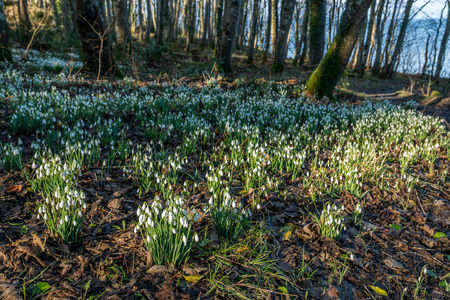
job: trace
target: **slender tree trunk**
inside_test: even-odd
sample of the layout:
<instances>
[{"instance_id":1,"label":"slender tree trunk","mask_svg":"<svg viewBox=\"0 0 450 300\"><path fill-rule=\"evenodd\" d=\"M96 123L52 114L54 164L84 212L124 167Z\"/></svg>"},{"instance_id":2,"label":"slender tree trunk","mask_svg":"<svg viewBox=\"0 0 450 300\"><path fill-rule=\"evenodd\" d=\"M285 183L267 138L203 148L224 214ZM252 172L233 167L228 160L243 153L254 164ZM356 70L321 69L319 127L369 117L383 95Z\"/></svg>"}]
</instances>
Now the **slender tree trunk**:
<instances>
[{"instance_id":1,"label":"slender tree trunk","mask_svg":"<svg viewBox=\"0 0 450 300\"><path fill-rule=\"evenodd\" d=\"M61 19L57 8L56 0L51 0L50 3L54 20L54 24L55 30L59 37L61 34L60 27L61 23Z\"/></svg>"},{"instance_id":2,"label":"slender tree trunk","mask_svg":"<svg viewBox=\"0 0 450 300\"><path fill-rule=\"evenodd\" d=\"M146 6L147 12L146 10L147 15L146 28L144 41L148 43L150 39L150 35L152 26L152 12L151 7L150 0L146 0Z\"/></svg>"},{"instance_id":3,"label":"slender tree trunk","mask_svg":"<svg viewBox=\"0 0 450 300\"><path fill-rule=\"evenodd\" d=\"M332 92L342 76L348 63L350 57L364 23L368 9L374 0L348 0L339 24L337 33L331 46L317 68L306 83L306 91L311 95L316 95L319 97L332 97Z\"/></svg>"},{"instance_id":4,"label":"slender tree trunk","mask_svg":"<svg viewBox=\"0 0 450 300\"><path fill-rule=\"evenodd\" d=\"M70 14L70 9L71 1L69 0L60 0L61 13L63 17L62 20L63 27L64 29L64 33L65 37L71 37L73 34L73 27L70 18L68 17Z\"/></svg>"},{"instance_id":5,"label":"slender tree trunk","mask_svg":"<svg viewBox=\"0 0 450 300\"><path fill-rule=\"evenodd\" d=\"M382 17L384 6L386 0L380 0L380 1L377 8L376 16L375 39L376 49L372 70L372 74L377 75L379 74L381 67L381 53L382 49L383 33L381 29Z\"/></svg>"},{"instance_id":6,"label":"slender tree trunk","mask_svg":"<svg viewBox=\"0 0 450 300\"><path fill-rule=\"evenodd\" d=\"M445 54L447 44L450 32L450 0L447 0L447 7L448 5L447 12L448 12L447 17L446 25L442 39L438 56L436 67L435 78L439 78L441 74L443 62Z\"/></svg>"},{"instance_id":7,"label":"slender tree trunk","mask_svg":"<svg viewBox=\"0 0 450 300\"><path fill-rule=\"evenodd\" d=\"M392 48L392 40L395 38L397 22L398 18L398 1L400 0L395 0L391 21L388 28L388 32L385 44L384 57L385 62L384 65L387 65L389 61L389 53L391 52ZM384 25L381 31L384 32Z\"/></svg>"},{"instance_id":8,"label":"slender tree trunk","mask_svg":"<svg viewBox=\"0 0 450 300\"><path fill-rule=\"evenodd\" d=\"M101 2L98 0L76 0L76 21L82 46L83 60L88 71L97 72L97 76L112 75L123 76L114 61L109 35L107 28L105 14Z\"/></svg>"},{"instance_id":9,"label":"slender tree trunk","mask_svg":"<svg viewBox=\"0 0 450 300\"><path fill-rule=\"evenodd\" d=\"M375 1L371 6L369 15L370 15L368 24L367 29L368 30L366 38L364 45L363 57L361 58L361 62L357 67L357 73L358 77L362 78L364 76L367 63L367 59L369 54L371 42L373 37L373 27L375 16Z\"/></svg>"},{"instance_id":10,"label":"slender tree trunk","mask_svg":"<svg viewBox=\"0 0 450 300\"><path fill-rule=\"evenodd\" d=\"M236 46L237 49L241 49L244 43L246 29L245 31L246 26L246 22L248 13L248 0L240 0L241 6L240 11L243 12L240 16L238 30Z\"/></svg>"},{"instance_id":11,"label":"slender tree trunk","mask_svg":"<svg viewBox=\"0 0 450 300\"><path fill-rule=\"evenodd\" d=\"M364 67L362 67L364 59L364 53L365 49L364 49L366 30L366 26L367 16L366 19L364 22L364 26L360 34L358 41L358 50L356 53L355 57L356 61L355 63L355 67L354 67L357 72L359 77L363 77L361 76L360 75L360 70Z\"/></svg>"},{"instance_id":12,"label":"slender tree trunk","mask_svg":"<svg viewBox=\"0 0 450 300\"><path fill-rule=\"evenodd\" d=\"M248 50L248 62L249 64L253 64L254 58L254 47L259 17L259 0L253 0L253 4L252 15L251 25L249 37Z\"/></svg>"},{"instance_id":13,"label":"slender tree trunk","mask_svg":"<svg viewBox=\"0 0 450 300\"><path fill-rule=\"evenodd\" d=\"M190 50L190 46L193 41L194 35L195 26L196 6L196 1L194 0L189 0L187 1L188 7L187 6L188 25L188 29L186 41L186 51L189 52Z\"/></svg>"},{"instance_id":14,"label":"slender tree trunk","mask_svg":"<svg viewBox=\"0 0 450 300\"><path fill-rule=\"evenodd\" d=\"M128 35L129 30L128 13L128 4L127 0L113 0L114 21L114 25L116 36L116 48L118 52L122 52L125 48L129 34Z\"/></svg>"},{"instance_id":15,"label":"slender tree trunk","mask_svg":"<svg viewBox=\"0 0 450 300\"><path fill-rule=\"evenodd\" d=\"M392 57L389 63L385 67L379 77L386 78L390 78L392 77L402 49L404 40L406 35L407 27L409 23L410 19L410 14L413 4L415 0L408 0L405 7L404 15L402 23L400 29L399 36L398 36Z\"/></svg>"},{"instance_id":16,"label":"slender tree trunk","mask_svg":"<svg viewBox=\"0 0 450 300\"><path fill-rule=\"evenodd\" d=\"M210 30L210 25L211 5L211 0L206 0L205 5L205 10L204 14L203 27L204 29L202 35L202 39L201 46L204 47L206 46L206 42L207 36L208 34L208 38L211 38L209 34Z\"/></svg>"},{"instance_id":17,"label":"slender tree trunk","mask_svg":"<svg viewBox=\"0 0 450 300\"><path fill-rule=\"evenodd\" d=\"M299 59L299 66L303 66L305 61L309 46L308 45L308 32L309 16L309 12L310 0L305 0L305 10L303 18L302 28L301 39L300 37L302 48L301 53Z\"/></svg>"},{"instance_id":18,"label":"slender tree trunk","mask_svg":"<svg viewBox=\"0 0 450 300\"><path fill-rule=\"evenodd\" d=\"M273 70L275 73L283 71L284 67L284 62L286 55L286 47L288 36L291 26L293 19L294 9L295 11L296 0L282 0L282 3L280 17L280 26L279 30L277 34L276 46L274 56Z\"/></svg>"},{"instance_id":19,"label":"slender tree trunk","mask_svg":"<svg viewBox=\"0 0 450 300\"><path fill-rule=\"evenodd\" d=\"M325 37L326 15L326 0L311 0L310 3L309 26L309 60L308 65L311 67L317 66L320 62L323 57L325 44Z\"/></svg>"},{"instance_id":20,"label":"slender tree trunk","mask_svg":"<svg viewBox=\"0 0 450 300\"><path fill-rule=\"evenodd\" d=\"M292 61L292 65L295 67L296 67L298 63L298 59L300 55L301 48L300 39L300 18L301 6L302 5L298 4L296 9L295 20L295 38L294 36L295 42L295 50L294 57Z\"/></svg>"},{"instance_id":21,"label":"slender tree trunk","mask_svg":"<svg viewBox=\"0 0 450 300\"><path fill-rule=\"evenodd\" d=\"M332 35L332 29L335 17L336 5L336 0L332 0L332 3L330 11L330 16L328 24L328 36L327 43L328 49L331 45L333 33Z\"/></svg>"},{"instance_id":22,"label":"slender tree trunk","mask_svg":"<svg viewBox=\"0 0 450 300\"><path fill-rule=\"evenodd\" d=\"M219 53L219 57L223 60L223 69L227 72L231 71L231 64L232 54L233 48L237 33L240 14L240 0L225 0L225 8L223 24L223 30L222 37L220 45Z\"/></svg>"},{"instance_id":23,"label":"slender tree trunk","mask_svg":"<svg viewBox=\"0 0 450 300\"><path fill-rule=\"evenodd\" d=\"M30 41L32 33L32 26L31 22L29 18L27 0L18 0L19 20L20 24L21 34L20 40L23 45L27 45Z\"/></svg>"},{"instance_id":24,"label":"slender tree trunk","mask_svg":"<svg viewBox=\"0 0 450 300\"><path fill-rule=\"evenodd\" d=\"M429 48L429 44L431 36L429 33L428 36L425 49L424 58L424 64L422 68L422 76L425 76L428 68L428 62Z\"/></svg>"},{"instance_id":25,"label":"slender tree trunk","mask_svg":"<svg viewBox=\"0 0 450 300\"><path fill-rule=\"evenodd\" d=\"M218 54L219 49L222 38L223 30L223 12L224 0L216 0L215 15L215 29L216 33L215 38L215 54Z\"/></svg>"},{"instance_id":26,"label":"slender tree trunk","mask_svg":"<svg viewBox=\"0 0 450 300\"><path fill-rule=\"evenodd\" d=\"M6 61L4 60L12 61L12 55L11 50L9 45L8 26L4 11L4 9L3 0L0 0L0 61Z\"/></svg>"},{"instance_id":27,"label":"slender tree trunk","mask_svg":"<svg viewBox=\"0 0 450 300\"><path fill-rule=\"evenodd\" d=\"M268 6L267 12L268 11L266 26L265 35L265 45L264 49L263 60L262 58L263 63L267 62L268 55L270 46L271 37L271 33L272 25L271 27L272 11L272 0L267 0Z\"/></svg>"},{"instance_id":28,"label":"slender tree trunk","mask_svg":"<svg viewBox=\"0 0 450 300\"><path fill-rule=\"evenodd\" d=\"M169 0L159 0L158 3L158 10L157 17L158 21L157 36L157 43L161 46L164 42L164 30L166 11L166 2Z\"/></svg>"},{"instance_id":29,"label":"slender tree trunk","mask_svg":"<svg viewBox=\"0 0 450 300\"><path fill-rule=\"evenodd\" d=\"M278 4L279 4L278 0L270 0L272 1L272 5L271 10L272 8L271 15L271 32L272 48L272 52L274 53L276 46L276 39L278 27Z\"/></svg>"}]
</instances>

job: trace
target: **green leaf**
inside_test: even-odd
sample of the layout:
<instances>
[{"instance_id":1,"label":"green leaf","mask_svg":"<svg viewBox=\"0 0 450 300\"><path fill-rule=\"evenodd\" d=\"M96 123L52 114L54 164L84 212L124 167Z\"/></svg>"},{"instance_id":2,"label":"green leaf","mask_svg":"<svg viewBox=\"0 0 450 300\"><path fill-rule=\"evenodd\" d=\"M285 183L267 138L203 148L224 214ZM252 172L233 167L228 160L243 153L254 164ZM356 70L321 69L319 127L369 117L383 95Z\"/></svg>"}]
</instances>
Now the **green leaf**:
<instances>
[{"instance_id":1,"label":"green leaf","mask_svg":"<svg viewBox=\"0 0 450 300\"><path fill-rule=\"evenodd\" d=\"M45 282L37 282L32 292L32 294L36 296L41 294L45 292L46 291L52 287L47 283Z\"/></svg>"},{"instance_id":2,"label":"green leaf","mask_svg":"<svg viewBox=\"0 0 450 300\"><path fill-rule=\"evenodd\" d=\"M444 238L448 236L444 233L442 232L436 232L434 236L436 238Z\"/></svg>"},{"instance_id":3,"label":"green leaf","mask_svg":"<svg viewBox=\"0 0 450 300\"><path fill-rule=\"evenodd\" d=\"M392 224L391 223L390 228L398 230L402 230L404 228L401 226L396 224Z\"/></svg>"},{"instance_id":4,"label":"green leaf","mask_svg":"<svg viewBox=\"0 0 450 300\"><path fill-rule=\"evenodd\" d=\"M376 286L374 286L370 285L370 288L376 293L383 296L387 296L387 292L384 290Z\"/></svg>"},{"instance_id":5,"label":"green leaf","mask_svg":"<svg viewBox=\"0 0 450 300\"><path fill-rule=\"evenodd\" d=\"M90 284L91 280L89 280L85 285L84 287L86 291L90 288Z\"/></svg>"},{"instance_id":6,"label":"green leaf","mask_svg":"<svg viewBox=\"0 0 450 300\"><path fill-rule=\"evenodd\" d=\"M432 277L437 277L436 273L432 270L427 269L427 274Z\"/></svg>"},{"instance_id":7,"label":"green leaf","mask_svg":"<svg viewBox=\"0 0 450 300\"><path fill-rule=\"evenodd\" d=\"M288 291L286 287L280 286L278 289L279 291L285 294L289 294Z\"/></svg>"}]
</instances>

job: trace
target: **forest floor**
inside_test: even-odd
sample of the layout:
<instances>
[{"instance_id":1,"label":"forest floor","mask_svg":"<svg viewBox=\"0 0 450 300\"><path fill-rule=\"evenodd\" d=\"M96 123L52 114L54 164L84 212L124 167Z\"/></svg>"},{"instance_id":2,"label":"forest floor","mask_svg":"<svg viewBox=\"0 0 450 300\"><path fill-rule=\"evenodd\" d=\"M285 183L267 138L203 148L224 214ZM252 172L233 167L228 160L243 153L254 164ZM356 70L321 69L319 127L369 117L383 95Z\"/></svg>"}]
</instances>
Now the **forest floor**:
<instances>
[{"instance_id":1,"label":"forest floor","mask_svg":"<svg viewBox=\"0 0 450 300\"><path fill-rule=\"evenodd\" d=\"M447 81L432 87L445 96L436 103L426 104L430 98L421 93L426 80L417 79L414 89L409 91L411 80L406 76L384 81L346 77L338 89L337 102L301 98L299 87L309 75L289 66L283 74L273 76L263 67L249 67L240 62L227 78L213 76L211 61L199 54L191 62L181 53L172 53L170 63L154 65L151 73L139 72L140 79L97 83L93 80L65 79L39 70L31 81L18 66L15 75L2 75L0 83L0 139L2 164L0 171L0 299L357 299L450 299L450 149L448 132L440 127L445 121L425 117L422 112L449 120ZM89 165L83 159L75 171L76 182L71 187L85 192L87 205L78 243L66 243L49 232L44 221L36 217L45 197L33 164L41 165L58 153L63 160L69 162L69 142L82 148L96 138L100 141L99 155ZM192 226L201 238L199 243L194 243L187 264L156 266L140 235L134 232L138 223L137 208L165 195L170 188L169 196L184 195L187 206L201 211L201 219ZM207 209L209 200L216 195L208 176L212 174L222 179L220 189L228 187L233 199L253 212L251 222L236 239L221 237ZM180 154L183 162L181 171L176 171L169 185L161 186L154 182L144 186L147 177L134 167L142 149L137 146L151 146L155 167L149 174L170 175L171 158ZM345 207L338 217L346 227L335 238L325 236L320 217L329 203ZM21 147L20 167L6 171L5 161L18 162L12 154L14 147ZM254 164L266 172L259 181L252 181ZM423 105L412 111L405 104L412 99ZM361 172L357 186L351 178L355 166ZM234 155L243 155L238 165L228 164ZM231 116L231 130L218 116ZM381 103L379 98L388 99L400 107ZM196 123L207 133L189 129ZM298 159L300 163L289 170L289 163ZM235 151L234 139L243 147ZM225 175L213 172L224 167ZM173 131L159 125L174 125ZM191 135L195 142L186 146ZM256 128L269 129L256 134ZM251 130L243 130L245 122ZM65 147L58 133L66 140Z\"/></svg>"}]
</instances>

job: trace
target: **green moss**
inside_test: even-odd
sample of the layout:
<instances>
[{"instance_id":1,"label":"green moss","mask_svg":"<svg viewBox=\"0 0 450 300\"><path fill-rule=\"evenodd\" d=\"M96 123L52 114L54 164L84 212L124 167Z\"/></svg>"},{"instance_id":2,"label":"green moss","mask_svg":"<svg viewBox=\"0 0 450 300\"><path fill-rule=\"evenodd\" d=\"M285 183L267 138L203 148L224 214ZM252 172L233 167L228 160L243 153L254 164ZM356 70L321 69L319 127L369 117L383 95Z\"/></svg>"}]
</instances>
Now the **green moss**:
<instances>
[{"instance_id":1,"label":"green moss","mask_svg":"<svg viewBox=\"0 0 450 300\"><path fill-rule=\"evenodd\" d=\"M438 91L432 91L430 97L434 97L432 98L437 97L442 97L442 94Z\"/></svg>"}]
</instances>

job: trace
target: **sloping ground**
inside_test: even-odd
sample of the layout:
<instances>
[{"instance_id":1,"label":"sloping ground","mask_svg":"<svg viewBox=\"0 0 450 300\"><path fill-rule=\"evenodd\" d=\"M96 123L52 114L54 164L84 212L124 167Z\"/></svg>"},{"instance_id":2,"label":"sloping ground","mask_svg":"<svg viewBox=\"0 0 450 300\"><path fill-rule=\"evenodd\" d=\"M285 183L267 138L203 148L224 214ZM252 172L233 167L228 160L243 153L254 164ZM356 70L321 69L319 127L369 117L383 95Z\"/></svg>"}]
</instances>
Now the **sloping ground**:
<instances>
[{"instance_id":1,"label":"sloping ground","mask_svg":"<svg viewBox=\"0 0 450 300\"><path fill-rule=\"evenodd\" d=\"M7 117L0 124L0 141L5 145L22 146L22 167L8 172L3 161L0 173L0 299L34 298L55 299L231 299L358 299L377 298L402 299L407 298L448 299L450 288L450 224L449 139L439 122L415 112L386 104L354 104L313 103L300 97L294 87L266 84L225 84L218 90L213 81L209 89L188 88L169 83L136 83L129 79L112 84L47 77L30 80L16 74L2 79L0 115ZM58 153L69 162L69 156L64 150L74 138L86 148L95 139L101 139L101 154L90 164L81 164L76 170L77 188L87 195L79 243L63 243L61 239L49 233L43 220L36 217L45 198L43 189L36 188L38 169L32 163L43 166L42 157L49 158ZM186 207L196 207L202 218L192 226L202 239L194 244L188 262L177 267L155 265L142 237L134 232L138 224L137 208L169 192L185 196ZM234 240L221 237L207 210L209 200L216 195L209 178L218 176L223 182L220 189L228 188L233 199L253 212L252 224ZM174 182L162 187L154 182L145 187L146 176L135 170L137 160L132 159L144 150L136 145L149 146L160 159L150 158L156 167L149 174L170 174L170 160L176 150L183 154L183 162ZM323 223L316 222L328 203L344 206L341 222L347 227L335 238L324 236ZM259 181L247 181L258 167L268 173ZM230 163L233 155L243 155L238 164ZM12 156L2 148L1 157ZM120 148L128 157L112 151ZM224 170L225 165L231 173L231 181ZM357 214L357 205L362 206L362 214ZM68 144L61 144L60 132ZM130 141L133 146L128 151L125 147Z\"/></svg>"}]
</instances>

